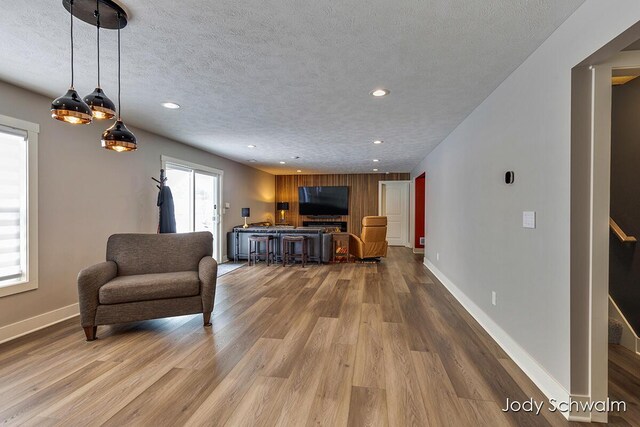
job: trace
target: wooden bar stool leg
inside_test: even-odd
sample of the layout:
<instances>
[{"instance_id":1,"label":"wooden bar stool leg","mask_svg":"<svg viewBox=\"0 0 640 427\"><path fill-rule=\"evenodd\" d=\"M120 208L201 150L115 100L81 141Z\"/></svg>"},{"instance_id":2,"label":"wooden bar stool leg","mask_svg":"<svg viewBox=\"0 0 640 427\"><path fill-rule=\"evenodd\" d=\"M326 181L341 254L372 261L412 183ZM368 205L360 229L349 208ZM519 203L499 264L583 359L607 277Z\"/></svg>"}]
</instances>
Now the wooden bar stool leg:
<instances>
[{"instance_id":1,"label":"wooden bar stool leg","mask_svg":"<svg viewBox=\"0 0 640 427\"><path fill-rule=\"evenodd\" d=\"M286 246L286 264L290 263L291 247L291 242L287 241Z\"/></svg>"},{"instance_id":2,"label":"wooden bar stool leg","mask_svg":"<svg viewBox=\"0 0 640 427\"><path fill-rule=\"evenodd\" d=\"M301 248L302 252L301 254L302 264L302 268L304 268L307 254L307 243L306 239L302 241Z\"/></svg>"}]
</instances>

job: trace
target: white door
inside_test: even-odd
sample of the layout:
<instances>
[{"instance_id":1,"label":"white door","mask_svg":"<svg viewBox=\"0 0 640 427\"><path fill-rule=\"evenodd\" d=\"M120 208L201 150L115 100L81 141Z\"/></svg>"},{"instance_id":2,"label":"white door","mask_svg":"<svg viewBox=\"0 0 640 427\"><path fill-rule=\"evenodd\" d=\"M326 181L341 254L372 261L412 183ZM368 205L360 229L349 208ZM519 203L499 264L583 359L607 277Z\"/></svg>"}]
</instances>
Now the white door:
<instances>
[{"instance_id":1,"label":"white door","mask_svg":"<svg viewBox=\"0 0 640 427\"><path fill-rule=\"evenodd\" d=\"M390 246L410 246L409 237L409 225L410 181L379 181L379 215L387 217L387 240Z\"/></svg>"}]
</instances>

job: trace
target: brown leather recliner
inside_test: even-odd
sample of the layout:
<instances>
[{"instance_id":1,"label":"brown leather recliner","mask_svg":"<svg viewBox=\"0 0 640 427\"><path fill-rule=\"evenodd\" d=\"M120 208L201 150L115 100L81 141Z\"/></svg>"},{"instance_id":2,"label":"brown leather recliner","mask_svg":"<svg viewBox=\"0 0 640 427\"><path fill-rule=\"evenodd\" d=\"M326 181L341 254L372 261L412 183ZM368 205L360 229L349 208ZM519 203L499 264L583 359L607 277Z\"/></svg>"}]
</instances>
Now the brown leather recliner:
<instances>
[{"instance_id":1,"label":"brown leather recliner","mask_svg":"<svg viewBox=\"0 0 640 427\"><path fill-rule=\"evenodd\" d=\"M387 217L383 216L367 216L362 219L362 227L361 238L350 233L350 254L359 259L383 257L386 257L388 244L386 240L387 228Z\"/></svg>"}]
</instances>

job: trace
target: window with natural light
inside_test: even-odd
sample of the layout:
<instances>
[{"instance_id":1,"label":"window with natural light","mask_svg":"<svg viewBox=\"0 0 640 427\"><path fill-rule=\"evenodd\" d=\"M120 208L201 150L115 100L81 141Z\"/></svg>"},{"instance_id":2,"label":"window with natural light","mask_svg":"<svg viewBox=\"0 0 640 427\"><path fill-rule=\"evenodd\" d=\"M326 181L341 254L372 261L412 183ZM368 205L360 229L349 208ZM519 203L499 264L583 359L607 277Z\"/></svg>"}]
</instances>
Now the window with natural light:
<instances>
[{"instance_id":1,"label":"window with natural light","mask_svg":"<svg viewBox=\"0 0 640 427\"><path fill-rule=\"evenodd\" d=\"M28 165L27 161L28 145L28 132L0 126L0 186L0 287L28 281L28 232L27 213L28 191Z\"/></svg>"},{"instance_id":2,"label":"window with natural light","mask_svg":"<svg viewBox=\"0 0 640 427\"><path fill-rule=\"evenodd\" d=\"M31 218L29 212L30 205L29 201L31 196L37 196L37 179L31 183L30 173L37 177L36 172L30 170L30 159L37 163L35 147L37 140L37 133L32 130L38 125L28 124L31 129L24 129L4 125L8 120L11 125L11 120L0 115L0 296L37 288L37 269L35 264L37 259L37 243L36 235L37 221L32 229L30 225ZM31 154L30 146L32 142L34 150ZM36 250L36 256L31 256ZM37 211L34 216L37 220ZM13 121L20 124L18 120Z\"/></svg>"},{"instance_id":3,"label":"window with natural light","mask_svg":"<svg viewBox=\"0 0 640 427\"><path fill-rule=\"evenodd\" d=\"M176 223L176 229L178 233L198 231L210 231L214 238L214 257L217 257L220 250L219 231L221 218L219 213L220 207L221 182L223 171L173 159L164 158L163 165L168 179L167 183L172 193Z\"/></svg>"}]
</instances>

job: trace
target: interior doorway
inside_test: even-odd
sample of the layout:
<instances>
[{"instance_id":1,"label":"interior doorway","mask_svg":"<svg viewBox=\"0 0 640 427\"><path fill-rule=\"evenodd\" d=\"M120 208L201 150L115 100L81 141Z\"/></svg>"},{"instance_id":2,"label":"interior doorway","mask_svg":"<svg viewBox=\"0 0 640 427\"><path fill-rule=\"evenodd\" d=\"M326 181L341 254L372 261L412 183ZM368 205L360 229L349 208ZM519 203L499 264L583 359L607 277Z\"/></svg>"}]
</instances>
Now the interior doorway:
<instances>
[{"instance_id":1,"label":"interior doorway","mask_svg":"<svg viewBox=\"0 0 640 427\"><path fill-rule=\"evenodd\" d=\"M162 168L166 171L167 184L171 190L174 202L174 208L176 219L176 231L179 233L201 231L210 231L213 236L213 257L220 262L222 253L222 234L221 203L223 171L184 161L162 156Z\"/></svg>"},{"instance_id":2,"label":"interior doorway","mask_svg":"<svg viewBox=\"0 0 640 427\"><path fill-rule=\"evenodd\" d=\"M410 247L411 245L409 237L410 231L410 181L379 181L378 197L379 205L378 207L379 215L387 217L387 240L390 246L403 246Z\"/></svg>"},{"instance_id":3,"label":"interior doorway","mask_svg":"<svg viewBox=\"0 0 640 427\"><path fill-rule=\"evenodd\" d=\"M424 251L426 240L425 230L426 186L426 173L422 173L421 175L415 178L414 186L415 190L415 203L414 210L415 208L414 216L415 220L414 229L415 230L414 237L414 253L424 253Z\"/></svg>"},{"instance_id":4,"label":"interior doorway","mask_svg":"<svg viewBox=\"0 0 640 427\"><path fill-rule=\"evenodd\" d=\"M609 372L617 372L609 360L610 348L608 344L610 317L609 305L610 251L612 243L619 244L612 237L620 227L611 220L611 216L622 217L619 210L611 209L612 183L612 80L620 74L619 70L632 69L640 67L640 50L625 50L619 37L603 49L615 49L606 56L600 51L572 70L571 181L571 399L595 402L621 398L616 391L616 377L609 379ZM610 413L593 411L589 413L575 414L574 420L606 422ZM623 377L617 380L634 381L629 377ZM637 34L640 27L633 30Z\"/></svg>"}]
</instances>

